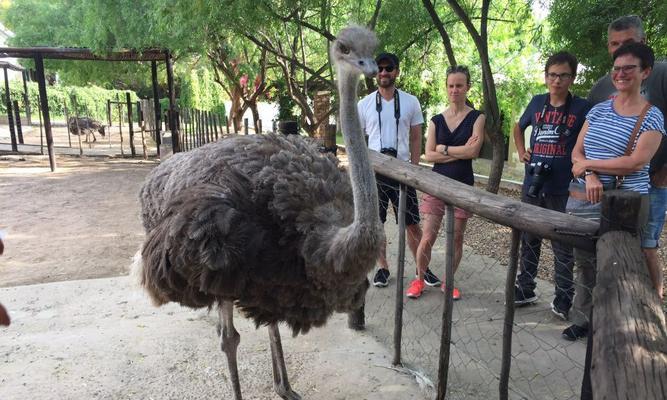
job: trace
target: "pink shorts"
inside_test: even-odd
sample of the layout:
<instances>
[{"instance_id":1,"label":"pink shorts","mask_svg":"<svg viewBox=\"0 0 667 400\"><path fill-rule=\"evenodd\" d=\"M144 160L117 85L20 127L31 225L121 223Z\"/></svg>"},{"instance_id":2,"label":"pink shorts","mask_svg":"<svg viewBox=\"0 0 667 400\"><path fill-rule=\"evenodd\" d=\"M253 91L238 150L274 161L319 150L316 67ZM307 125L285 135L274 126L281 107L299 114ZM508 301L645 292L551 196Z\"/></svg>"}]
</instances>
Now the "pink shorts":
<instances>
[{"instance_id":1,"label":"pink shorts","mask_svg":"<svg viewBox=\"0 0 667 400\"><path fill-rule=\"evenodd\" d=\"M436 197L426 193L423 193L419 208L420 212L424 214L429 214L439 216L444 216L445 212L445 205L444 201ZM474 215L470 212L454 206L454 214L455 218L460 219L468 219Z\"/></svg>"}]
</instances>

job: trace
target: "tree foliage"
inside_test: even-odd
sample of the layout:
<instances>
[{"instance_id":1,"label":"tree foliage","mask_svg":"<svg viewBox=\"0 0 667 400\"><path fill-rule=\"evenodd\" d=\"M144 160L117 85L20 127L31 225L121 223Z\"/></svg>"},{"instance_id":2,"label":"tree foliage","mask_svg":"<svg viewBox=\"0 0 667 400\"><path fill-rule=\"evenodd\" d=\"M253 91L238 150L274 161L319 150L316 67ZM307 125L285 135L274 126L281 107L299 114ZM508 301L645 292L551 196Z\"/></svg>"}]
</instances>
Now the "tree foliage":
<instances>
[{"instance_id":1,"label":"tree foliage","mask_svg":"<svg viewBox=\"0 0 667 400\"><path fill-rule=\"evenodd\" d=\"M619 16L634 14L642 18L647 37L647 43L652 46L656 54L663 57L667 56L667 2L663 0L555 0L549 12L548 21L551 27L550 36L551 40L544 43L546 51L550 52L554 50L566 49L576 55L579 60L585 67L580 75L582 79L582 90L588 90L597 79L605 74L611 65L611 61L606 46L608 24Z\"/></svg>"}]
</instances>

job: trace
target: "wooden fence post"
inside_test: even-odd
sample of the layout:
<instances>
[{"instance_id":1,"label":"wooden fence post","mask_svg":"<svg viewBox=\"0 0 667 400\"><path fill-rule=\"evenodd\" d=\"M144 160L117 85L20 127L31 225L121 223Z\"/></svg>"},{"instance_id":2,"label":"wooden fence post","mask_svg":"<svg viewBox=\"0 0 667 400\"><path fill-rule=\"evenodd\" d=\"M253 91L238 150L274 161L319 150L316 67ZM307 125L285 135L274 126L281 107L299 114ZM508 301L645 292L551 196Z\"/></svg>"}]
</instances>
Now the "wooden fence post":
<instances>
[{"instance_id":1,"label":"wooden fence post","mask_svg":"<svg viewBox=\"0 0 667 400\"><path fill-rule=\"evenodd\" d=\"M18 144L24 144L24 140L22 131L22 127L20 113L19 105L17 100L14 100L13 102L15 121L18 140Z\"/></svg>"},{"instance_id":2,"label":"wooden fence post","mask_svg":"<svg viewBox=\"0 0 667 400\"><path fill-rule=\"evenodd\" d=\"M406 229L405 218L407 198L407 189L405 184L400 184L398 215L398 229L399 235L398 244L397 267L395 306L394 339L394 354L392 362L393 366L401 365L402 328L403 304L403 281L405 262L405 246L406 242L405 233Z\"/></svg>"},{"instance_id":3,"label":"wooden fence post","mask_svg":"<svg viewBox=\"0 0 667 400\"><path fill-rule=\"evenodd\" d=\"M69 123L69 113L68 111L66 99L64 99L64 102L63 107L66 119L66 123L68 138L69 147L71 148L72 147L71 140L71 133ZM41 124L41 117L40 119L40 126Z\"/></svg>"},{"instance_id":4,"label":"wooden fence post","mask_svg":"<svg viewBox=\"0 0 667 400\"><path fill-rule=\"evenodd\" d=\"M79 149L79 155L82 156L83 154L81 138L82 133L79 124L79 120L78 107L75 95L73 93L72 96L72 106L74 110L75 114L75 124L77 128Z\"/></svg>"},{"instance_id":5,"label":"wooden fence post","mask_svg":"<svg viewBox=\"0 0 667 400\"><path fill-rule=\"evenodd\" d=\"M249 134L249 122L248 118L244 118L244 134L247 135Z\"/></svg>"},{"instance_id":6,"label":"wooden fence post","mask_svg":"<svg viewBox=\"0 0 667 400\"><path fill-rule=\"evenodd\" d=\"M128 91L126 94L127 113L127 117L129 126L129 136L130 148L132 157L136 157L136 151L134 143L133 117L132 112L133 105L131 101L130 94Z\"/></svg>"},{"instance_id":7,"label":"wooden fence post","mask_svg":"<svg viewBox=\"0 0 667 400\"><path fill-rule=\"evenodd\" d=\"M514 320L515 306L515 291L516 273L518 268L519 256L518 257L521 232L516 229L512 229L512 234L509 263L506 276L505 295L505 314L503 332L503 343L502 354L501 371L499 383L499 400L507 400L509 397L509 379L511 364L511 349Z\"/></svg>"},{"instance_id":8,"label":"wooden fence post","mask_svg":"<svg viewBox=\"0 0 667 400\"><path fill-rule=\"evenodd\" d=\"M9 127L10 135L11 147L13 152L18 152L18 145L15 132L13 118L12 105L9 86L8 79L7 67L3 67L4 72L5 86L5 102L7 110L8 123Z\"/></svg>"},{"instance_id":9,"label":"wooden fence post","mask_svg":"<svg viewBox=\"0 0 667 400\"><path fill-rule=\"evenodd\" d=\"M638 193L629 191L610 191L603 194L602 203L600 237L597 243L597 270L596 285L593 291L593 313L591 330L592 334L590 378L592 390L596 399L664 399L667 386L667 327L659 299L650 279L644 256L641 250L637 232L642 223L640 216L641 197Z\"/></svg>"}]
</instances>

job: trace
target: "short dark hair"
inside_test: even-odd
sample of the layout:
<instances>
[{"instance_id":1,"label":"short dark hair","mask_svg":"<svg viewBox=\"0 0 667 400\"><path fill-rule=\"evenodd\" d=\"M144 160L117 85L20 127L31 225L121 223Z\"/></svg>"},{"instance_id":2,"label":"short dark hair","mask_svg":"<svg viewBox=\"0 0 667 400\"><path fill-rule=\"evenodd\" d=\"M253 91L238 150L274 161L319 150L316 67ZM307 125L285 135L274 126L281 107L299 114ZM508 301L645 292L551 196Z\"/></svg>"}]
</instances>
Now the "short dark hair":
<instances>
[{"instance_id":1,"label":"short dark hair","mask_svg":"<svg viewBox=\"0 0 667 400\"><path fill-rule=\"evenodd\" d=\"M631 55L640 59L641 66L640 64L641 69L653 68L655 60L655 56L653 51L651 47L643 43L633 42L629 42L621 46L614 52L612 57L614 61L619 57L625 55Z\"/></svg>"},{"instance_id":2,"label":"short dark hair","mask_svg":"<svg viewBox=\"0 0 667 400\"><path fill-rule=\"evenodd\" d=\"M446 77L448 78L450 74L457 73L463 73L466 77L467 84L470 85L471 81L470 73L468 67L464 65L455 65L447 68L446 73Z\"/></svg>"},{"instance_id":3,"label":"short dark hair","mask_svg":"<svg viewBox=\"0 0 667 400\"><path fill-rule=\"evenodd\" d=\"M375 60L377 65L378 64L383 61L387 61L392 65L397 68L399 68L399 60L397 56L395 54L391 53L382 53L377 56Z\"/></svg>"},{"instance_id":4,"label":"short dark hair","mask_svg":"<svg viewBox=\"0 0 667 400\"><path fill-rule=\"evenodd\" d=\"M559 51L548 58L545 65L545 74L547 74L550 67L557 64L568 64L571 70L573 77L577 75L578 62L577 58L572 54L566 51Z\"/></svg>"},{"instance_id":5,"label":"short dark hair","mask_svg":"<svg viewBox=\"0 0 667 400\"><path fill-rule=\"evenodd\" d=\"M640 40L644 40L646 37L642 21L640 17L636 15L627 15L618 18L610 23L608 27L608 34L612 31L623 31L631 29L635 30Z\"/></svg>"}]
</instances>

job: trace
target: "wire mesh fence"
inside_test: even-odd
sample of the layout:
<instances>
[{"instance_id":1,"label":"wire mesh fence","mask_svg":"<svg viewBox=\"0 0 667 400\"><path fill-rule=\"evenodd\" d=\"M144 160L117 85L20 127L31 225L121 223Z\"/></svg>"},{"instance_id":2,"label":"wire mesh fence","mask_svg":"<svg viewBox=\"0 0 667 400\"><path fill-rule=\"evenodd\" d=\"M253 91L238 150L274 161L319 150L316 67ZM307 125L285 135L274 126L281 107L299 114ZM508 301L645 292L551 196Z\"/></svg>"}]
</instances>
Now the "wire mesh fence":
<instances>
[{"instance_id":1,"label":"wire mesh fence","mask_svg":"<svg viewBox=\"0 0 667 400\"><path fill-rule=\"evenodd\" d=\"M460 291L461 301L455 301L451 316L451 342L446 393L448 399L499 398L499 386L501 379L505 306L505 291L508 263L475 253L474 247L487 246L510 250L511 230L507 229L506 241L484 243L484 234L475 234L476 243L467 243L465 234L461 260L454 279L454 286ZM537 300L529 305L516 308L511 337L511 351L508 387L509 399L579 399L586 349L584 341L568 341L563 339L562 331L571 324L551 312L551 302L554 297L554 283L538 278L536 292ZM366 307L367 327L374 335L389 346L394 346L394 321L397 295L403 307L402 322L401 361L404 366L427 378L431 383L431 395L436 391L445 299L441 285L427 286L417 299L407 298L405 291L415 278L417 267L414 253L406 249L404 277L396 276L396 257L399 232L390 206L385 226L390 273L390 285L384 288L372 287L368 290ZM434 245L428 267L440 280L444 280L446 259L444 234L442 228ZM396 289L399 279L405 289L398 293ZM576 287L577 292L591 289ZM425 216L422 212L422 226Z\"/></svg>"}]
</instances>

